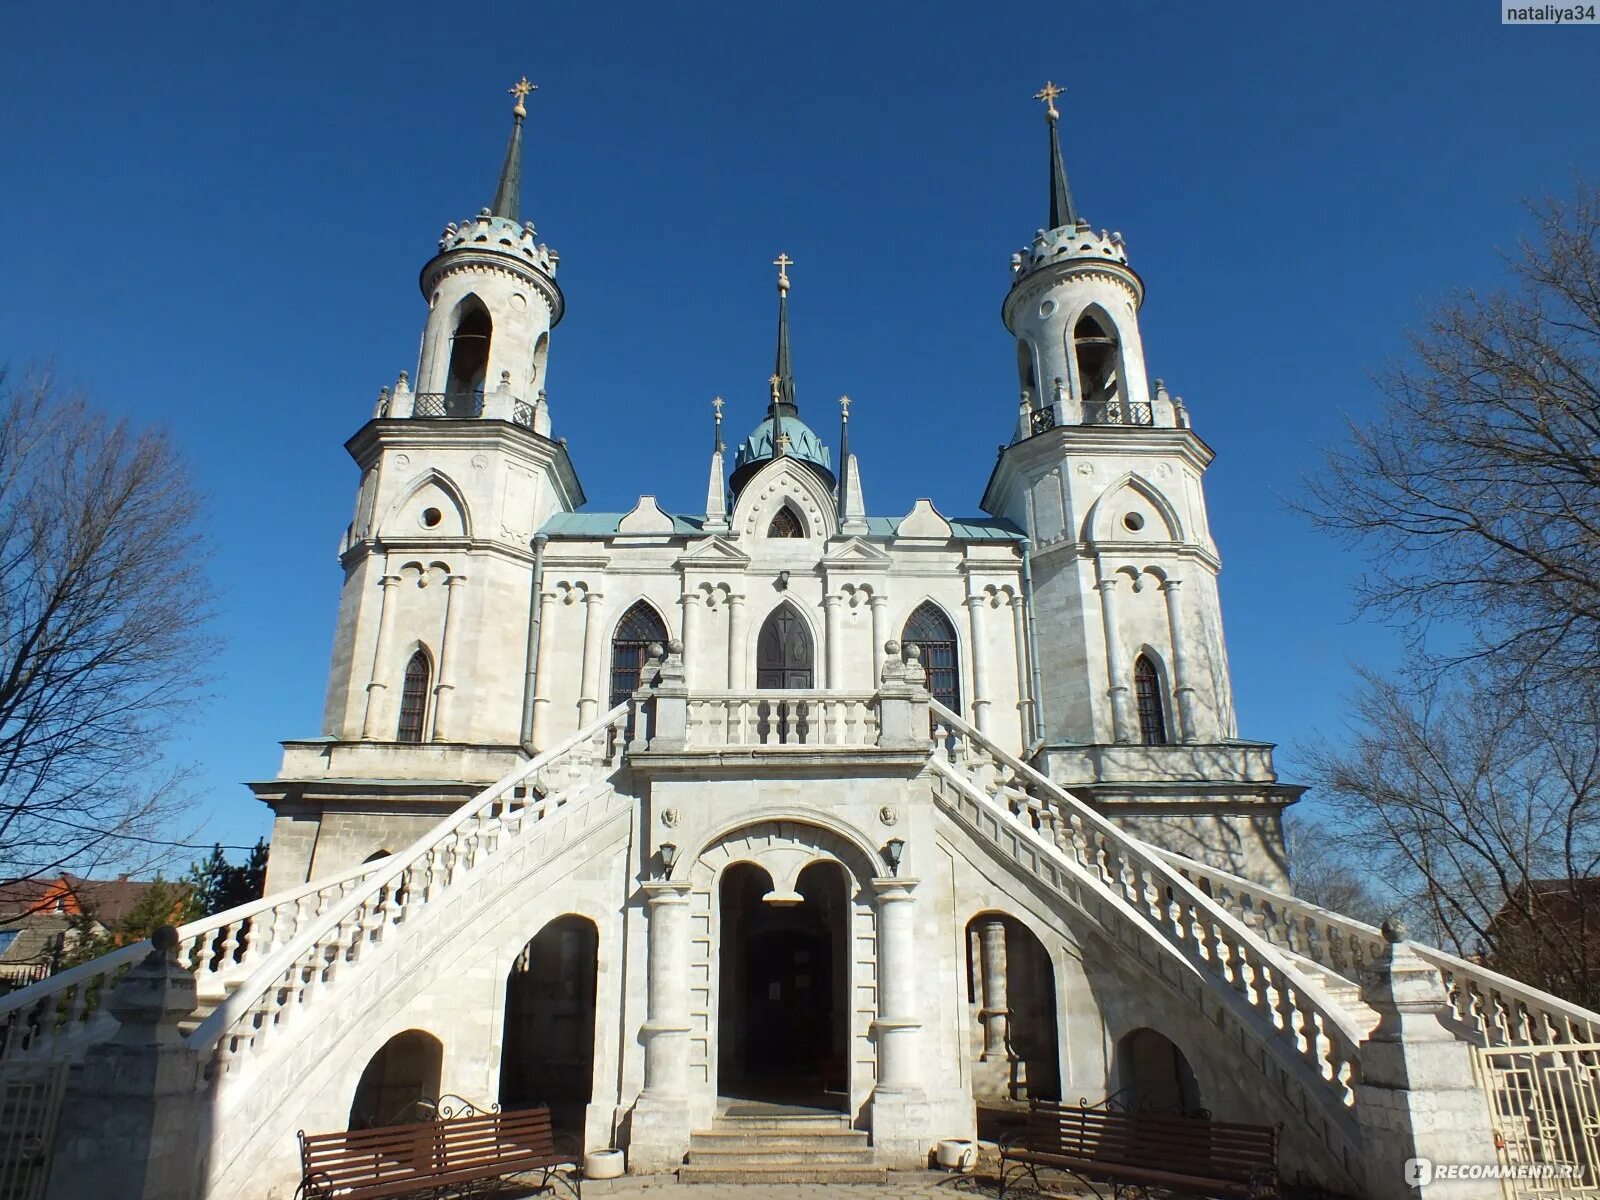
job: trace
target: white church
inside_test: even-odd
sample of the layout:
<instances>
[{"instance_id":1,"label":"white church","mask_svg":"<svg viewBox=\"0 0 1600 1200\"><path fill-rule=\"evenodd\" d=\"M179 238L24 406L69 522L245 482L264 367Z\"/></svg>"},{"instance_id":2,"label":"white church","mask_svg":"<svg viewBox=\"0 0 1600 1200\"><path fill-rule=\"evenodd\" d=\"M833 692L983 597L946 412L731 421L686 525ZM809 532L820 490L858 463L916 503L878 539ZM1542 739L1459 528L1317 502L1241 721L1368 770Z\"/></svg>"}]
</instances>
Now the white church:
<instances>
[{"instance_id":1,"label":"white church","mask_svg":"<svg viewBox=\"0 0 1600 1200\"><path fill-rule=\"evenodd\" d=\"M296 1134L377 1125L448 1094L482 1107L544 1104L585 1149L622 1148L630 1173L680 1172L683 1179L879 1179L1035 1097L1190 1111L1281 1128L1283 1176L1349 1195L1410 1196L1398 1164L1417 1154L1493 1161L1511 1136L1485 1051L1509 1043L1593 1042L1599 1017L1461 960L1290 897L1281 816L1303 789L1278 779L1270 745L1238 735L1203 482L1214 455L1184 403L1147 375L1138 317L1146 286L1123 239L1083 220L1069 189L1048 85L1048 221L1010 261L994 387L1018 400L974 411L971 436L1006 440L983 496L926 498L902 514L869 511L871 468L849 450L849 401L801 404L789 344L790 260L777 258L775 371L714 415L703 512L666 512L647 494L625 513L591 512L545 383L565 305L557 262L520 207L525 85L519 85L510 143L491 206L446 228L419 279L426 310L420 354L346 443L360 478L339 554L342 590L321 735L286 742L279 777L250 785L275 816L266 900L180 929L179 964L194 980L193 1007L161 1043L163 1112L198 1114L194 1176L152 1150L149 1174L184 1178L159 1195L287 1200L299 1181ZM150 948L147 944L0 1001L7 1058L94 1055L130 1018L82 1002ZM815 1152L763 1155L758 1132L777 1116ZM1486 1183L1425 1195L1500 1195Z\"/></svg>"}]
</instances>

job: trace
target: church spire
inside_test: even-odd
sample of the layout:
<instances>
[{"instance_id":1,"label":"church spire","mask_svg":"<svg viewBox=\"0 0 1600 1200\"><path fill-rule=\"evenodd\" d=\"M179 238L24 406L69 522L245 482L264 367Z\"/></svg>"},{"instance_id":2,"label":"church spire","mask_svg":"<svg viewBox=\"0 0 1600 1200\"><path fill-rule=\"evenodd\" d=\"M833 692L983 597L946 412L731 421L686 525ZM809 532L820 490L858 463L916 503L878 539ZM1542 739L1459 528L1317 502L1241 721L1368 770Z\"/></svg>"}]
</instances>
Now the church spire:
<instances>
[{"instance_id":1,"label":"church spire","mask_svg":"<svg viewBox=\"0 0 1600 1200\"><path fill-rule=\"evenodd\" d=\"M784 416L795 417L798 413L789 344L787 297L790 285L786 268L794 263L784 252L773 262L779 269L777 285L780 298L775 371L770 383L772 392L769 414L775 421Z\"/></svg>"},{"instance_id":2,"label":"church spire","mask_svg":"<svg viewBox=\"0 0 1600 1200\"><path fill-rule=\"evenodd\" d=\"M1048 229L1075 226L1078 218L1067 177L1060 145L1057 125L1060 115L1053 101L1065 90L1047 80L1046 85L1034 97L1045 103L1050 147L1050 204Z\"/></svg>"},{"instance_id":3,"label":"church spire","mask_svg":"<svg viewBox=\"0 0 1600 1200\"><path fill-rule=\"evenodd\" d=\"M531 83L524 76L507 91L517 99L513 108L514 122L491 210L492 215L516 222L520 221L520 185L523 123L526 116L525 100L528 94L537 89L537 85Z\"/></svg>"}]
</instances>

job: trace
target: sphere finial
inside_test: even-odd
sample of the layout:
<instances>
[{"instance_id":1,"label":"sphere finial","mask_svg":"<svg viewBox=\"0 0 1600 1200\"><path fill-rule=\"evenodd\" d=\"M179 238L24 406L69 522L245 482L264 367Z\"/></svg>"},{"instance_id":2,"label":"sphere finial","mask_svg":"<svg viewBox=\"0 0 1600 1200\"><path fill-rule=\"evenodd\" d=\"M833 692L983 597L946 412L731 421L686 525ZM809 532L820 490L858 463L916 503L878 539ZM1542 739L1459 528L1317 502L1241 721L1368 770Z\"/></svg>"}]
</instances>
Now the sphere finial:
<instances>
[{"instance_id":1,"label":"sphere finial","mask_svg":"<svg viewBox=\"0 0 1600 1200\"><path fill-rule=\"evenodd\" d=\"M1055 122L1060 115L1054 104L1055 98L1064 93L1064 89L1048 80L1043 88L1035 94L1034 98L1043 102L1046 106L1047 121Z\"/></svg>"}]
</instances>

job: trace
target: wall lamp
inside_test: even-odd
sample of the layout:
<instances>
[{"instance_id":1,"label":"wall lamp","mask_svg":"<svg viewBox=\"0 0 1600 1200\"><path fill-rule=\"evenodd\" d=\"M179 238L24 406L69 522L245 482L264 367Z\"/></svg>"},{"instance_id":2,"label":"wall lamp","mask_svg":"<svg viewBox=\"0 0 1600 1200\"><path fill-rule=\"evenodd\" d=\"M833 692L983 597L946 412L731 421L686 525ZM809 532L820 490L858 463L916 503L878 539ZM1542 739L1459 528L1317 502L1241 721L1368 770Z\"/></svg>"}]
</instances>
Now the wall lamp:
<instances>
[{"instance_id":1,"label":"wall lamp","mask_svg":"<svg viewBox=\"0 0 1600 1200\"><path fill-rule=\"evenodd\" d=\"M664 842L659 845L659 855L663 869L662 874L663 878L669 877L678 858L678 848L676 844L669 842Z\"/></svg>"},{"instance_id":2,"label":"wall lamp","mask_svg":"<svg viewBox=\"0 0 1600 1200\"><path fill-rule=\"evenodd\" d=\"M882 854L893 876L898 876L898 872L905 846L904 840L897 838L888 841L883 848Z\"/></svg>"},{"instance_id":3,"label":"wall lamp","mask_svg":"<svg viewBox=\"0 0 1600 1200\"><path fill-rule=\"evenodd\" d=\"M778 573L776 582L778 590L786 590L789 584L790 574L789 570L783 570Z\"/></svg>"}]
</instances>

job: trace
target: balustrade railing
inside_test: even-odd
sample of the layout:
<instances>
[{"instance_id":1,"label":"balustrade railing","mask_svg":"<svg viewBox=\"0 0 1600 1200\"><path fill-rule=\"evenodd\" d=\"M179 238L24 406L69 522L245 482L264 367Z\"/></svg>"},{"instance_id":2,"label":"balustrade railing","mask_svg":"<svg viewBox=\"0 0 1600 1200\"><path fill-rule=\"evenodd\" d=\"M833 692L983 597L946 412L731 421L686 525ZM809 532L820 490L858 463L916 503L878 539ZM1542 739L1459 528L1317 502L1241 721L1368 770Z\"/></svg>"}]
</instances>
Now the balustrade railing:
<instances>
[{"instance_id":1,"label":"balustrade railing","mask_svg":"<svg viewBox=\"0 0 1600 1200\"><path fill-rule=\"evenodd\" d=\"M1184 961L1209 974L1253 1012L1256 1035L1288 1061L1299 1060L1318 1082L1304 1086L1308 1098L1336 1121L1345 1141L1339 1152L1349 1157L1356 1143L1353 1084L1359 1077L1359 1042L1362 1035L1344 1011L1284 955L1138 839L1132 837L1028 765L1002 750L937 701L932 703L936 795L1051 890L1063 893L1079 909L1097 917L1106 903L1143 924Z\"/></svg>"},{"instance_id":2,"label":"balustrade railing","mask_svg":"<svg viewBox=\"0 0 1600 1200\"><path fill-rule=\"evenodd\" d=\"M1056 427L1057 423L1054 405L1047 405L1040 408L1034 409L1029 412L1029 425L1030 435L1036 435L1047 431Z\"/></svg>"},{"instance_id":3,"label":"balustrade railing","mask_svg":"<svg viewBox=\"0 0 1600 1200\"><path fill-rule=\"evenodd\" d=\"M481 392L447 392L443 393L414 393L412 415L416 418L476 418L482 415L485 395Z\"/></svg>"},{"instance_id":4,"label":"balustrade railing","mask_svg":"<svg viewBox=\"0 0 1600 1200\"><path fill-rule=\"evenodd\" d=\"M1171 852L1157 851L1167 862L1269 942L1359 983L1362 971L1386 951L1381 929L1266 888L1249 880ZM1416 953L1440 971L1454 1014L1463 1025L1476 1030L1482 1045L1565 1045L1600 1041L1600 1014L1556 997L1447 952L1417 942Z\"/></svg>"},{"instance_id":5,"label":"balustrade railing","mask_svg":"<svg viewBox=\"0 0 1600 1200\"><path fill-rule=\"evenodd\" d=\"M246 975L254 965L359 884L380 865L365 863L179 927L178 962L195 973L201 1002L220 997L228 980ZM0 998L0 1059L46 1057L69 1050L102 1013L101 1001L120 976L154 949L149 939L143 939Z\"/></svg>"},{"instance_id":6,"label":"balustrade railing","mask_svg":"<svg viewBox=\"0 0 1600 1200\"><path fill-rule=\"evenodd\" d=\"M443 820L406 850L377 862L358 883L290 937L275 939L275 945L187 1039L192 1048L211 1051L217 1073L227 1074L237 1060L259 1052L270 1032L296 1010L314 1002L334 986L340 973L358 963L368 947L381 944L388 930L417 919L431 905L459 892L480 867L504 848L545 828L564 806L583 799L621 764L629 704L621 704L551 749L522 764Z\"/></svg>"},{"instance_id":7,"label":"balustrade railing","mask_svg":"<svg viewBox=\"0 0 1600 1200\"><path fill-rule=\"evenodd\" d=\"M814 691L768 691L750 692L696 692L687 699L686 748L749 747L792 749L871 746L877 744L879 731L877 695Z\"/></svg>"},{"instance_id":8,"label":"balustrade railing","mask_svg":"<svg viewBox=\"0 0 1600 1200\"><path fill-rule=\"evenodd\" d=\"M1096 425L1153 426L1152 404L1145 402L1133 402L1116 399L1099 401L1086 401L1083 406L1085 424Z\"/></svg>"},{"instance_id":9,"label":"balustrade railing","mask_svg":"<svg viewBox=\"0 0 1600 1200\"><path fill-rule=\"evenodd\" d=\"M512 419L515 424L531 429L534 424L534 405L521 400L513 402Z\"/></svg>"}]
</instances>

